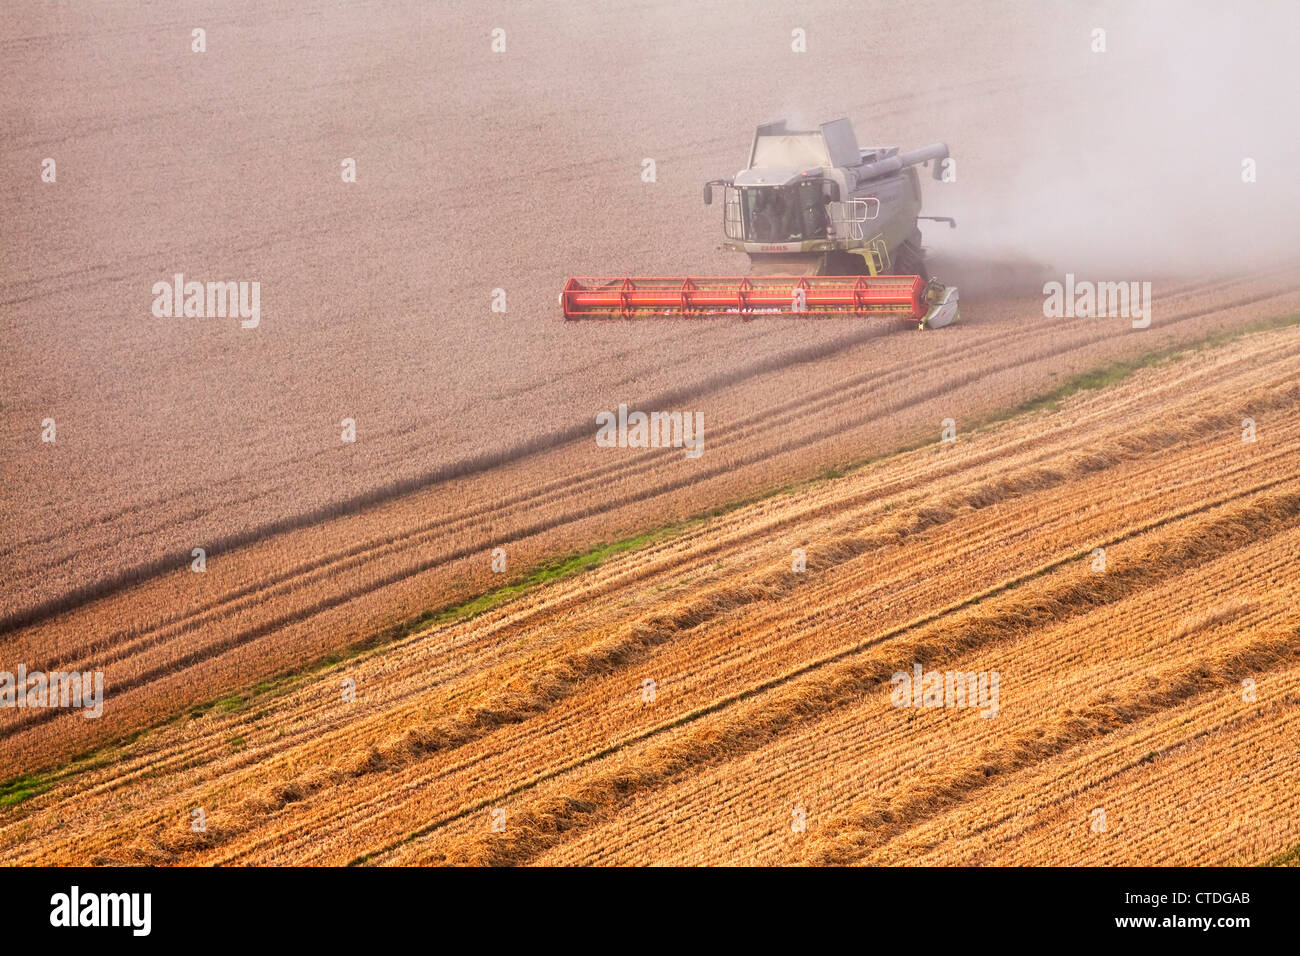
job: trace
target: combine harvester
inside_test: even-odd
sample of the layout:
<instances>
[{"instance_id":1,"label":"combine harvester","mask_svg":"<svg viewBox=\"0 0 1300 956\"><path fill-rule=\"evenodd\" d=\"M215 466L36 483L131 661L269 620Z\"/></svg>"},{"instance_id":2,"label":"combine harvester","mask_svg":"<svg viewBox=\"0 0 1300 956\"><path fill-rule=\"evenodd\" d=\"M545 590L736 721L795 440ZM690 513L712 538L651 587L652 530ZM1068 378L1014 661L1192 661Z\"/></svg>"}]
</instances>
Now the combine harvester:
<instances>
[{"instance_id":1,"label":"combine harvester","mask_svg":"<svg viewBox=\"0 0 1300 956\"><path fill-rule=\"evenodd\" d=\"M953 218L922 216L918 166L934 161L933 177L940 180L949 149L942 143L901 154L896 147L859 148L849 119L839 119L812 131L789 130L784 121L757 127L748 166L731 180L713 180L704 186L704 203L712 204L714 187L725 188L723 225L726 239L721 248L749 254L752 275L740 277L609 277L569 279L559 297L566 320L649 316L698 317L734 314L749 319L762 314L895 315L929 329L948 325L958 317L958 289L935 282L928 274L917 220L928 219L955 225Z\"/></svg>"}]
</instances>

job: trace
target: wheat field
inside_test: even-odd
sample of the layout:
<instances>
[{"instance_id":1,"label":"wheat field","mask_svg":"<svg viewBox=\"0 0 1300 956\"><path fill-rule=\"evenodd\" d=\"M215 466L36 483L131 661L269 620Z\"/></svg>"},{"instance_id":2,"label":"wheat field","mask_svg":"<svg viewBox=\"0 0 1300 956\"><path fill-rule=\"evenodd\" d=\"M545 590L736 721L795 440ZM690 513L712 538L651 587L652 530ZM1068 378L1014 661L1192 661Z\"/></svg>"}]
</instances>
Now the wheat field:
<instances>
[{"instance_id":1,"label":"wheat field","mask_svg":"<svg viewBox=\"0 0 1300 956\"><path fill-rule=\"evenodd\" d=\"M1300 542L1300 331L1292 326L1181 354L1060 402L693 522L467 620L425 629L221 707L182 717L51 773L40 792L2 813L0 857L9 862L212 864L700 864L1144 864L1264 863L1298 845L1296 796L1300 749L1300 621L1293 606ZM1000 674L999 710L895 707L891 677L919 663L928 669ZM66 715L38 732L57 735L79 718ZM1242 419L1256 421L1256 441L1242 441ZM192 811L203 809L207 831L191 830ZM343 680L355 681L355 702L339 693Z\"/></svg>"}]
</instances>

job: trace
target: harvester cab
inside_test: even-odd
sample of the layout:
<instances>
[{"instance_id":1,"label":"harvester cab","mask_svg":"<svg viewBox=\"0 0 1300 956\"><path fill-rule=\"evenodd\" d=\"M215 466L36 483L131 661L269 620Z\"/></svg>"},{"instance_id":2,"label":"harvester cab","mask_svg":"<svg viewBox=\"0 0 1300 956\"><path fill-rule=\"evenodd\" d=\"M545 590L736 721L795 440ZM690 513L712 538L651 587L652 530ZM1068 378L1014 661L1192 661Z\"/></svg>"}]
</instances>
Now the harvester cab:
<instances>
[{"instance_id":1,"label":"harvester cab","mask_svg":"<svg viewBox=\"0 0 1300 956\"><path fill-rule=\"evenodd\" d=\"M571 278L559 298L567 318L663 315L677 316L786 314L901 315L923 327L939 328L958 318L957 288L940 284L929 275L917 220L922 218L918 166L933 162L933 177L941 179L948 148L942 143L903 153L896 147L859 147L850 122L843 118L811 130L793 130L783 121L757 127L747 167L728 180L714 180L704 185L704 203L712 204L716 188L723 190L723 248L748 255L751 276L704 278Z\"/></svg>"}]
</instances>

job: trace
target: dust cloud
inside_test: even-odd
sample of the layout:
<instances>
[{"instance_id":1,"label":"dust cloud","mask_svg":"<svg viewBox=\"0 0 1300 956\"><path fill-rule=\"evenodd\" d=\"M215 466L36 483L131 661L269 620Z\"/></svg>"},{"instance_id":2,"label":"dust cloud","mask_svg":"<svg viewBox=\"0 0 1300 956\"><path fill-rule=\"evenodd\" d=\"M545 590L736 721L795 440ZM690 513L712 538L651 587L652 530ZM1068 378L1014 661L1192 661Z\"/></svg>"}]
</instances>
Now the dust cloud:
<instances>
[{"instance_id":1,"label":"dust cloud","mask_svg":"<svg viewBox=\"0 0 1300 956\"><path fill-rule=\"evenodd\" d=\"M970 130L965 144L976 159L960 168L972 185L948 193L948 206L961 224L960 243L945 242L963 261L1038 263L1058 275L1068 271L1117 279L1223 274L1260 268L1300 256L1300 178L1300 134L1295 97L1300 85L1300 4L1281 3L1142 3L1070 9L1069 46L1052 34L1067 74L1045 84L1023 110L1006 110L983 131ZM1095 28L1104 29L1105 52L1093 52Z\"/></svg>"}]
</instances>

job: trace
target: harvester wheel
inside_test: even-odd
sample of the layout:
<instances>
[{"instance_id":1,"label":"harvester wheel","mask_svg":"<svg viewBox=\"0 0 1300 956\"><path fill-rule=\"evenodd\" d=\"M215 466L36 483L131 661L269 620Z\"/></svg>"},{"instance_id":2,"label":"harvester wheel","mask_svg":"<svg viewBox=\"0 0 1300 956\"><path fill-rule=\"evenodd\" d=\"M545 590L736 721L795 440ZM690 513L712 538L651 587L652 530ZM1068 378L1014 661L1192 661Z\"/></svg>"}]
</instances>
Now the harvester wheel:
<instances>
[{"instance_id":1,"label":"harvester wheel","mask_svg":"<svg viewBox=\"0 0 1300 956\"><path fill-rule=\"evenodd\" d=\"M902 244L896 257L895 262L897 274L904 275L919 275L923 281L928 283L930 278L924 259L919 247L909 240Z\"/></svg>"},{"instance_id":2,"label":"harvester wheel","mask_svg":"<svg viewBox=\"0 0 1300 956\"><path fill-rule=\"evenodd\" d=\"M825 275L852 276L865 276L870 274L863 256L837 250L826 253L821 263L821 274Z\"/></svg>"}]
</instances>

